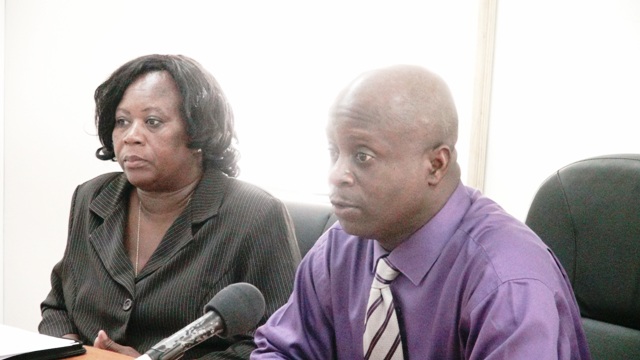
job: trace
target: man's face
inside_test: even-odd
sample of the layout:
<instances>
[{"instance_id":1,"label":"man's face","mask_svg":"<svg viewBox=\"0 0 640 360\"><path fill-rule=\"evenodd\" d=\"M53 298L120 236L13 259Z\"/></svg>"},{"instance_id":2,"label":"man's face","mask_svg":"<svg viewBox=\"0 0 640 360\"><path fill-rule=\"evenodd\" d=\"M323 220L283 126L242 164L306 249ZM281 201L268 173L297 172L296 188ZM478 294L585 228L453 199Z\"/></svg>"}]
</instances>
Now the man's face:
<instances>
[{"instance_id":1,"label":"man's face","mask_svg":"<svg viewBox=\"0 0 640 360\"><path fill-rule=\"evenodd\" d=\"M429 201L427 175L430 170L428 155L421 131L413 131L401 122L388 119L383 120L376 118L376 114L348 104L337 108L328 125L327 134L330 148L332 165L329 178L331 190L330 198L337 216L346 232L358 236L376 239L388 250L392 249L426 222L425 214Z\"/></svg>"}]
</instances>

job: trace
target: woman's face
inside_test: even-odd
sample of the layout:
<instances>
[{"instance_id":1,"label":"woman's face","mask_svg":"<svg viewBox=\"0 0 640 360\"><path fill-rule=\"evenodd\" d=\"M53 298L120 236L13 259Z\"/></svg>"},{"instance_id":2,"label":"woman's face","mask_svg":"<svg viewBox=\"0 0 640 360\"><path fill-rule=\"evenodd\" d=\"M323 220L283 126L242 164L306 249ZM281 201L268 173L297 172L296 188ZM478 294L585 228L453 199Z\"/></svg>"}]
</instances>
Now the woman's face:
<instances>
[{"instance_id":1,"label":"woman's face","mask_svg":"<svg viewBox=\"0 0 640 360\"><path fill-rule=\"evenodd\" d=\"M164 71L156 71L142 75L127 88L115 112L115 124L112 135L116 157L128 180L136 187L149 191L172 191L182 188L199 177L202 171L201 155L196 150L187 148L188 138L185 122L180 113L181 96L177 87L170 74Z\"/></svg>"}]
</instances>

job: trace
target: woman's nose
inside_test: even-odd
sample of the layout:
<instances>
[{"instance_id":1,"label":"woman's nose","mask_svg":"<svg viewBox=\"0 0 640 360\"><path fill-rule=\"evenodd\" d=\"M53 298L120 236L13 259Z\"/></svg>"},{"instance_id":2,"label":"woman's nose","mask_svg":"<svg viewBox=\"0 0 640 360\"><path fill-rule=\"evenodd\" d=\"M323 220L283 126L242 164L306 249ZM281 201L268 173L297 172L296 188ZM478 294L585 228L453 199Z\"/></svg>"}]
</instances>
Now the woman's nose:
<instances>
[{"instance_id":1,"label":"woman's nose","mask_svg":"<svg viewBox=\"0 0 640 360\"><path fill-rule=\"evenodd\" d=\"M125 131L123 139L125 143L129 144L134 143L138 143L142 142L143 134L143 126L139 122L133 121L129 127Z\"/></svg>"}]
</instances>

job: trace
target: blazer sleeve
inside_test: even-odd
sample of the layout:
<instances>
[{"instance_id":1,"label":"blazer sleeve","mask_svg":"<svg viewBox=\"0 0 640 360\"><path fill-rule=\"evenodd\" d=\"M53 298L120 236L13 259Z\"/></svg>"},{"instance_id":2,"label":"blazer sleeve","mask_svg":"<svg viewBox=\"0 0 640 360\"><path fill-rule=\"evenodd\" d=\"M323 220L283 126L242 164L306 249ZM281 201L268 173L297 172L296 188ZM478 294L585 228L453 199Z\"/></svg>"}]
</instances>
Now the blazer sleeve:
<instances>
[{"instance_id":1,"label":"blazer sleeve","mask_svg":"<svg viewBox=\"0 0 640 360\"><path fill-rule=\"evenodd\" d=\"M270 198L267 204L261 207L260 213L253 215L251 223L245 224L245 238L241 243L243 248L240 253L245 254L237 259L238 282L246 282L254 285L261 291L265 299L265 313L257 326L264 324L275 311L287 302L293 288L295 273L301 257L290 217L284 204L276 198ZM224 352L208 354L200 359L248 359L251 353L256 348L253 338L255 329L245 334L231 339L231 344Z\"/></svg>"},{"instance_id":2,"label":"blazer sleeve","mask_svg":"<svg viewBox=\"0 0 640 360\"><path fill-rule=\"evenodd\" d=\"M68 334L75 334L77 331L71 318L67 310L67 297L63 290L65 281L71 281L63 275L64 264L69 248L72 244L68 235L68 240L63 258L54 267L51 274L51 289L48 295L41 304L41 309L42 319L38 327L40 333L58 337ZM72 198L68 230L70 234L73 225L76 202L79 187L77 187Z\"/></svg>"}]
</instances>

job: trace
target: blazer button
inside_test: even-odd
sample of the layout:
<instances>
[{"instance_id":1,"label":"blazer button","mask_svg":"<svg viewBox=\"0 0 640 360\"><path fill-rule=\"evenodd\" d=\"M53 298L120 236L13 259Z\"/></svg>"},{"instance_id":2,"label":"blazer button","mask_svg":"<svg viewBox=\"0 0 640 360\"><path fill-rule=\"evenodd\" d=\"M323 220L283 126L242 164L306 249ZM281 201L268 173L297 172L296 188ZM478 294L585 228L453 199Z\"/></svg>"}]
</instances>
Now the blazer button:
<instances>
[{"instance_id":1,"label":"blazer button","mask_svg":"<svg viewBox=\"0 0 640 360\"><path fill-rule=\"evenodd\" d=\"M133 303L131 299L126 299L123 304L123 307L122 307L124 311L129 311L131 308Z\"/></svg>"}]
</instances>

